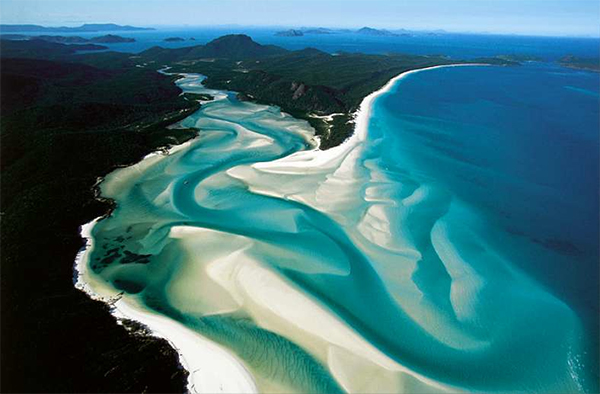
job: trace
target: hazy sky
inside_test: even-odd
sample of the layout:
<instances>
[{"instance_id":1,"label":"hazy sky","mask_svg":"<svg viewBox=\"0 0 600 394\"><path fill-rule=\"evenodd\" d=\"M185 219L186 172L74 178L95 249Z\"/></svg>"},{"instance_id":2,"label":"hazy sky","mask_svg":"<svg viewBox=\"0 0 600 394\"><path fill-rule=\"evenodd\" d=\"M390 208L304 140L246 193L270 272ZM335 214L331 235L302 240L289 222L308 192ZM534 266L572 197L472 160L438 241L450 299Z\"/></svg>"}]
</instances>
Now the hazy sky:
<instances>
[{"instance_id":1,"label":"hazy sky","mask_svg":"<svg viewBox=\"0 0 600 394\"><path fill-rule=\"evenodd\" d=\"M121 24L150 25L189 25L194 26L236 24L243 25L356 27L369 26L385 28L430 29L445 29L451 31L465 31L552 35L600 35L600 0L251 0L0 0L0 18L3 23L32 23L50 25L72 25L90 22L112 22Z\"/></svg>"}]
</instances>

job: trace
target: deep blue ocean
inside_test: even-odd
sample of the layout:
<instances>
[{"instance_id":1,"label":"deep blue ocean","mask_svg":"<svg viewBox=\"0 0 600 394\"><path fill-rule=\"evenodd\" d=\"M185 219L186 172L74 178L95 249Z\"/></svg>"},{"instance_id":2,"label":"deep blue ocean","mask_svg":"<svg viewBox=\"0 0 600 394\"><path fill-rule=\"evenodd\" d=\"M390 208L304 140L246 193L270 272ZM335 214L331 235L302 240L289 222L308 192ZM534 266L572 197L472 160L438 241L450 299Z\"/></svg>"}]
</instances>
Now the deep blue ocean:
<instances>
[{"instance_id":1,"label":"deep blue ocean","mask_svg":"<svg viewBox=\"0 0 600 394\"><path fill-rule=\"evenodd\" d=\"M585 326L590 370L598 371L599 230L600 74L566 69L554 64L533 63L520 67L473 67L437 69L409 76L375 103L370 138L385 140L373 155L381 157L400 174L408 173L426 183L432 183L467 204L486 225L478 228L478 235L493 249L572 308Z\"/></svg>"},{"instance_id":2,"label":"deep blue ocean","mask_svg":"<svg viewBox=\"0 0 600 394\"><path fill-rule=\"evenodd\" d=\"M577 301L583 309L596 305L593 315L597 317L598 286L599 184L600 76L596 73L568 70L554 65L536 64L522 67L483 67L434 70L409 77L391 93L378 100L374 112L374 122L387 131L386 137L393 141L393 161L440 183L464 200L476 206L492 221L511 234L528 238L541 248L534 253L549 252L545 259L520 259L525 270L535 272L544 282Z\"/></svg>"}]
</instances>

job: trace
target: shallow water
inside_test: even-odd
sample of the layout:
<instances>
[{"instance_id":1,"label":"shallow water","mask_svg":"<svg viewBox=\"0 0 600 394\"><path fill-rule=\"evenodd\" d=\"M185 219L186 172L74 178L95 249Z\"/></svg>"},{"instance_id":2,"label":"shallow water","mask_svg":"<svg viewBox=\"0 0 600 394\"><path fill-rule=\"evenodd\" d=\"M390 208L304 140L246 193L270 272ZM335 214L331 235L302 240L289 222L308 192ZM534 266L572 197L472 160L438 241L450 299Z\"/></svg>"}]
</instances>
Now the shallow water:
<instances>
[{"instance_id":1,"label":"shallow water","mask_svg":"<svg viewBox=\"0 0 600 394\"><path fill-rule=\"evenodd\" d=\"M88 259L94 278L139 300L149 308L181 322L232 351L250 371L261 391L330 392L433 392L437 391L580 392L597 390L597 302L598 75L538 65L519 68L475 67L433 69L409 75L374 101L366 139L354 138L334 153L318 154L310 151L312 131L306 123L284 115L275 108L237 101L234 94L204 90L199 76L190 75L178 83L187 91L214 93L218 98L181 123L200 128L199 138L171 155L150 157L135 166L113 172L101 185L103 195L119 203L112 216L93 228L95 246Z\"/></svg>"}]
</instances>

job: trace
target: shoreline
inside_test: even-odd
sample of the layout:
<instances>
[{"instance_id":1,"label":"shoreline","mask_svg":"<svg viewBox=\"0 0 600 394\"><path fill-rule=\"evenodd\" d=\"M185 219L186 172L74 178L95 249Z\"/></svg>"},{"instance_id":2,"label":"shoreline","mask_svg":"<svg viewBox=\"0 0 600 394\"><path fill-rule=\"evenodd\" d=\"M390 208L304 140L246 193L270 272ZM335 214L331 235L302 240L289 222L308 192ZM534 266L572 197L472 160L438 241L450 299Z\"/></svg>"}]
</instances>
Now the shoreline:
<instances>
[{"instance_id":1,"label":"shoreline","mask_svg":"<svg viewBox=\"0 0 600 394\"><path fill-rule=\"evenodd\" d=\"M94 246L92 232L95 225L100 221L111 215L112 211L90 221L80 227L80 236L86 243L75 257L73 273L75 288L83 292L91 299L105 303L109 308L110 313L115 319L116 324L123 325L124 320L131 320L139 323L148 330L150 336L166 340L177 353L181 367L189 373L186 388L189 393L259 393L251 375L242 363L229 351L198 333L169 318L147 309L137 301L94 279L88 270L88 257ZM140 162L149 159L158 160L180 151L191 145L196 137L181 144L159 149L144 156ZM99 178L96 187L105 179ZM100 194L95 198L102 198Z\"/></svg>"},{"instance_id":2,"label":"shoreline","mask_svg":"<svg viewBox=\"0 0 600 394\"><path fill-rule=\"evenodd\" d=\"M79 233L85 244L76 255L73 268L73 277L74 287L83 292L91 299L105 303L109 308L110 313L115 319L116 324L123 325L123 321L130 320L140 323L149 332L148 336L164 339L178 353L180 366L188 372L186 391L193 393L259 393L251 375L240 360L224 348L178 322L148 309L134 299L95 279L88 271L88 257L94 246L92 232L95 225L112 214L112 209L106 213L81 226ZM180 144L161 147L146 155L137 162L126 166L113 169L113 171L137 165L146 160L160 160L185 149L197 140L198 135ZM99 177L94 187L96 198L102 200L100 185L106 177Z\"/></svg>"},{"instance_id":3,"label":"shoreline","mask_svg":"<svg viewBox=\"0 0 600 394\"><path fill-rule=\"evenodd\" d=\"M115 323L121 325L128 319L139 323L148 330L150 336L166 340L169 344L178 354L181 367L188 372L187 387L188 393L259 393L252 376L242 363L231 353L214 342L174 320L147 309L132 297L128 297L91 277L88 271L87 259L94 246L94 241L91 234L96 223L105 217L99 217L81 226L80 236L85 240L85 245L76 256L74 269L75 287L92 299L103 302L109 307L110 313L115 319Z\"/></svg>"},{"instance_id":4,"label":"shoreline","mask_svg":"<svg viewBox=\"0 0 600 394\"><path fill-rule=\"evenodd\" d=\"M383 87L364 98L356 114L356 127L355 134L361 134L361 142L366 136L368 126L368 122L371 116L373 101L386 93L388 93L397 82L413 74L431 70L445 68L462 67L485 66L489 66L491 65L480 63L465 63L463 64L456 64L440 65L428 67L406 71L389 80Z\"/></svg>"},{"instance_id":5,"label":"shoreline","mask_svg":"<svg viewBox=\"0 0 600 394\"><path fill-rule=\"evenodd\" d=\"M102 301L109 306L111 314L119 325L127 319L139 322L149 330L151 336L165 339L177 351L181 365L189 372L187 388L189 392L196 393L231 392L258 392L256 382L240 360L224 348L196 332L169 318L147 309L134 300L134 297L125 296L109 286L94 279L87 270L87 259L95 244L91 234L96 223L112 213L108 213L81 226L80 235L85 241L85 245L77 254L74 264L75 287L93 299ZM355 132L342 144L324 151L320 149L318 144L309 150L297 152L283 158L269 162L251 164L256 168L268 172L280 172L282 165L295 174L299 174L330 167L333 161L343 173L351 163L344 161L367 137L369 120L372 114L372 106L375 99L390 91L396 82L414 73L444 67L479 66L484 64L454 64L429 67L403 72L390 80L380 89L366 96L354 115L355 125ZM160 149L145 156L141 161L149 159L157 160L180 151L191 145L196 137L181 144L172 146L167 149Z\"/></svg>"},{"instance_id":6,"label":"shoreline","mask_svg":"<svg viewBox=\"0 0 600 394\"><path fill-rule=\"evenodd\" d=\"M317 171L321 168L339 164L339 168L343 173L348 169L349 163L341 163L367 138L368 124L372 114L372 106L374 101L384 94L388 93L397 82L413 74L434 69L457 67L490 66L482 63L467 63L463 64L451 64L434 66L406 71L389 80L384 86L365 97L353 115L355 126L354 133L340 145L322 151L319 146L309 150L299 151L280 159L268 162L252 164L252 168L264 172L289 174L294 173L299 174L303 172L307 173ZM255 190L258 194L261 190Z\"/></svg>"}]
</instances>

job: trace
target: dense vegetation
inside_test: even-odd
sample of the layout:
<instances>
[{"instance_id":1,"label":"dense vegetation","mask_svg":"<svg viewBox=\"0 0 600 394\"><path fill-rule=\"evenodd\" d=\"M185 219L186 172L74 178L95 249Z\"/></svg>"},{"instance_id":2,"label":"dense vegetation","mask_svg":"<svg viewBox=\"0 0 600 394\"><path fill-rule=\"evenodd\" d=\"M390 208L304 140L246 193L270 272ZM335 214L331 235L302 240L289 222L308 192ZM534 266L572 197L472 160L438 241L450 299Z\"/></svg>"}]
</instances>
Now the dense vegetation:
<instances>
[{"instance_id":1,"label":"dense vegetation","mask_svg":"<svg viewBox=\"0 0 600 394\"><path fill-rule=\"evenodd\" d=\"M108 212L111 203L96 200L93 187L98 177L106 174L116 167L133 163L149 152L166 145L179 143L195 135L195 130L165 129L165 125L173 123L197 108L198 104L183 97L171 78L149 70L104 70L81 64L29 59L6 59L1 60L1 103L2 121L0 126L1 168L0 174L2 227L1 236L1 303L2 313L1 392L182 392L185 386L186 372L179 368L176 353L165 341L141 336L132 336L109 315L105 304L93 301L73 286L73 260L82 243L77 230L80 225Z\"/></svg>"}]
</instances>

